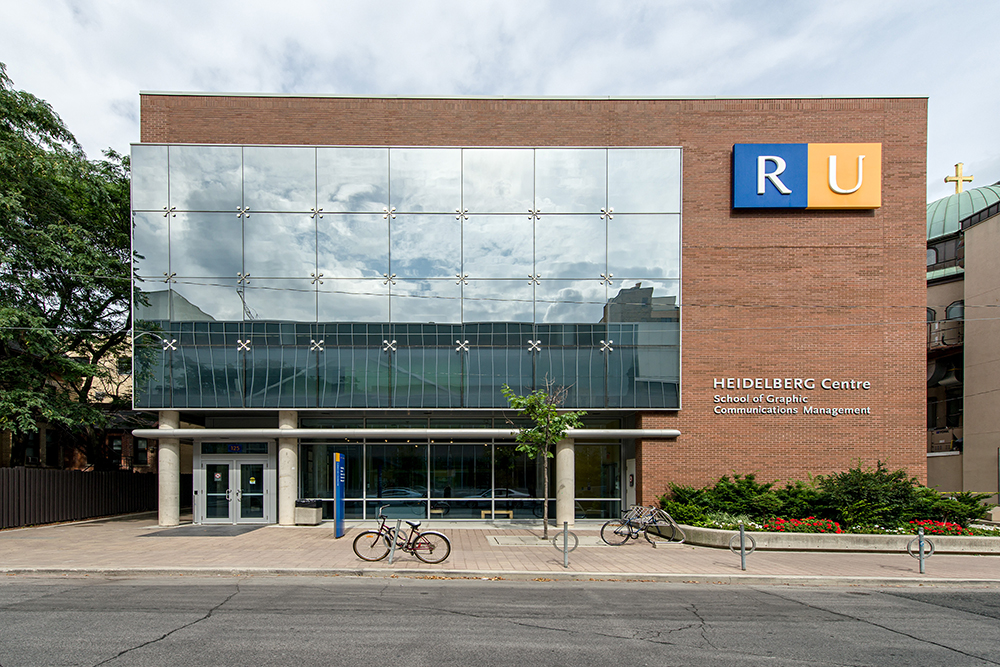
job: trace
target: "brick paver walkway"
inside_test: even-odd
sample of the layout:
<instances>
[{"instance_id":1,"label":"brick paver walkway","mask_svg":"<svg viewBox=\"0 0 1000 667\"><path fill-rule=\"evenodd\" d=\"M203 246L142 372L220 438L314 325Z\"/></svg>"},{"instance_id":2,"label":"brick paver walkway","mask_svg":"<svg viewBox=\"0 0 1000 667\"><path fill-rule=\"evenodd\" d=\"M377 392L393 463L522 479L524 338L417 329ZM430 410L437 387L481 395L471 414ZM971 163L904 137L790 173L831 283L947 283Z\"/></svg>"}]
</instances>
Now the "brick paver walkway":
<instances>
[{"instance_id":1,"label":"brick paver walkway","mask_svg":"<svg viewBox=\"0 0 1000 667\"><path fill-rule=\"evenodd\" d=\"M438 565L425 564L408 554L398 554L393 565L386 561L370 563L358 559L351 548L354 536L374 522L351 526L343 538L335 539L333 525L284 527L272 525L231 536L184 536L196 527L160 528L151 514L117 519L0 531L0 573L58 574L229 573L237 571L253 574L359 574L385 576L395 572L409 576L464 576L518 578L610 578L710 582L839 583L1000 585L1000 556L936 555L927 561L925 575L919 574L917 561L904 553L757 552L747 557L747 572L740 572L740 558L726 550L671 543L654 548L641 539L618 548L601 543L597 525L587 524L574 528L582 544L569 555L569 568L563 568L563 555L550 544L536 539L542 530L517 527L431 525L448 535L454 548L449 559Z\"/></svg>"}]
</instances>

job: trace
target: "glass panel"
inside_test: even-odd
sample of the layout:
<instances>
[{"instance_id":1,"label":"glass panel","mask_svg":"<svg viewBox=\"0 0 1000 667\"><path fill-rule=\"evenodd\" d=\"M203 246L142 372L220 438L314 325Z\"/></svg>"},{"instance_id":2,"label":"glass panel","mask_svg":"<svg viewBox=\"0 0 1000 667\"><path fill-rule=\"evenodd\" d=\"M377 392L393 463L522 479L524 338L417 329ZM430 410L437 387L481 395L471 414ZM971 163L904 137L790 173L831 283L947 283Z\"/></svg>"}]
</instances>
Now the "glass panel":
<instances>
[{"instance_id":1,"label":"glass panel","mask_svg":"<svg viewBox=\"0 0 1000 667\"><path fill-rule=\"evenodd\" d=\"M367 518L375 521L379 514L380 508L384 507L383 514L391 520L390 527L395 527L394 519L412 520L426 518L427 508L427 501L417 499L409 500L387 499L369 500L366 504ZM409 527L403 524L401 531L409 532Z\"/></svg>"},{"instance_id":2,"label":"glass panel","mask_svg":"<svg viewBox=\"0 0 1000 667\"><path fill-rule=\"evenodd\" d=\"M319 207L326 211L360 212L365 211L381 211L388 206L388 149L366 148L317 148L317 178Z\"/></svg>"},{"instance_id":3,"label":"glass panel","mask_svg":"<svg viewBox=\"0 0 1000 667\"><path fill-rule=\"evenodd\" d=\"M131 178L131 205L133 210L145 210L162 211L168 206L167 155L167 146L150 146L132 145L131 150L130 174Z\"/></svg>"},{"instance_id":4,"label":"glass panel","mask_svg":"<svg viewBox=\"0 0 1000 667\"><path fill-rule=\"evenodd\" d=\"M359 408L385 408L390 406L389 392L390 356L379 347L334 347L330 344L330 338L326 338L327 346L318 356L319 370L318 407Z\"/></svg>"},{"instance_id":5,"label":"glass panel","mask_svg":"<svg viewBox=\"0 0 1000 667\"><path fill-rule=\"evenodd\" d=\"M673 408L679 407L678 397L679 375L679 350L675 347L642 347L638 348L616 347L614 352L608 356L608 407L640 407Z\"/></svg>"},{"instance_id":6,"label":"glass panel","mask_svg":"<svg viewBox=\"0 0 1000 667\"><path fill-rule=\"evenodd\" d=\"M535 272L546 278L588 278L599 280L607 271L606 222L598 216L544 216L535 224Z\"/></svg>"},{"instance_id":7,"label":"glass panel","mask_svg":"<svg viewBox=\"0 0 1000 667\"><path fill-rule=\"evenodd\" d=\"M251 211L310 211L316 206L316 153L314 148L298 147L248 147L243 148L244 205L249 207Z\"/></svg>"},{"instance_id":8,"label":"glass panel","mask_svg":"<svg viewBox=\"0 0 1000 667\"><path fill-rule=\"evenodd\" d=\"M390 206L401 212L454 212L461 206L461 149L421 148L392 148L390 152Z\"/></svg>"},{"instance_id":9,"label":"glass panel","mask_svg":"<svg viewBox=\"0 0 1000 667\"><path fill-rule=\"evenodd\" d=\"M316 322L316 291L310 280L278 279L261 279L254 277L244 289L244 295L246 303L245 320L263 320L293 322Z\"/></svg>"},{"instance_id":10,"label":"glass panel","mask_svg":"<svg viewBox=\"0 0 1000 667\"><path fill-rule=\"evenodd\" d=\"M399 214L390 224L390 247L391 271L400 277L425 278L456 278L461 266L461 224L455 215L417 215Z\"/></svg>"},{"instance_id":11,"label":"glass panel","mask_svg":"<svg viewBox=\"0 0 1000 667\"><path fill-rule=\"evenodd\" d=\"M599 347L563 347L547 346L543 343L542 349L537 355L537 365L535 375L535 386L542 387L547 380L566 390L565 408L587 408L604 407L605 403L604 354Z\"/></svg>"},{"instance_id":12,"label":"glass panel","mask_svg":"<svg viewBox=\"0 0 1000 667\"><path fill-rule=\"evenodd\" d=\"M576 511L578 516L582 513L582 518L597 519L608 519L621 517L621 500L603 501L596 501L580 500L576 502Z\"/></svg>"},{"instance_id":13,"label":"glass panel","mask_svg":"<svg viewBox=\"0 0 1000 667\"><path fill-rule=\"evenodd\" d=\"M137 278L134 285L142 291L146 304L138 300L134 302L136 322L143 321L170 320L170 291L162 281L152 282L143 282Z\"/></svg>"},{"instance_id":14,"label":"glass panel","mask_svg":"<svg viewBox=\"0 0 1000 667\"><path fill-rule=\"evenodd\" d=\"M471 216L463 224L463 273L472 278L526 278L533 273L533 223L526 214L506 216Z\"/></svg>"},{"instance_id":15,"label":"glass panel","mask_svg":"<svg viewBox=\"0 0 1000 667\"><path fill-rule=\"evenodd\" d=\"M508 403L501 393L502 385L507 384L518 394L524 395L533 389L533 372L534 356L528 352L526 343L524 347L472 347L467 356L467 387L465 398L465 406L478 408L507 407Z\"/></svg>"},{"instance_id":16,"label":"glass panel","mask_svg":"<svg viewBox=\"0 0 1000 667\"><path fill-rule=\"evenodd\" d=\"M405 280L397 279L396 285L391 286L391 322L457 323L461 322L461 286L457 284L455 279L437 280Z\"/></svg>"},{"instance_id":17,"label":"glass panel","mask_svg":"<svg viewBox=\"0 0 1000 667\"><path fill-rule=\"evenodd\" d=\"M216 464L210 463L205 466L206 476L206 518L230 518L229 508L230 504L226 494L229 489L229 464Z\"/></svg>"},{"instance_id":18,"label":"glass panel","mask_svg":"<svg viewBox=\"0 0 1000 667\"><path fill-rule=\"evenodd\" d=\"M463 205L469 212L504 213L524 213L533 207L534 150L530 149L499 149L464 149L463 154Z\"/></svg>"},{"instance_id":19,"label":"glass panel","mask_svg":"<svg viewBox=\"0 0 1000 667\"><path fill-rule=\"evenodd\" d=\"M463 285L463 322L533 322L533 290L526 277L522 280L469 280L467 285Z\"/></svg>"},{"instance_id":20,"label":"glass panel","mask_svg":"<svg viewBox=\"0 0 1000 667\"><path fill-rule=\"evenodd\" d=\"M495 467L494 476L495 483L493 491L494 498L513 501L518 499L541 498L544 486L544 469L540 459L530 458L524 453L518 452L513 444L497 444L494 448ZM550 474L550 495L554 495L554 476Z\"/></svg>"},{"instance_id":21,"label":"glass panel","mask_svg":"<svg viewBox=\"0 0 1000 667\"><path fill-rule=\"evenodd\" d=\"M133 246L136 256L133 261L133 270L138 276L157 278L163 278L169 270L169 260L168 231L169 219L161 213L135 213L133 217L134 224L133 231Z\"/></svg>"},{"instance_id":22,"label":"glass panel","mask_svg":"<svg viewBox=\"0 0 1000 667\"><path fill-rule=\"evenodd\" d=\"M619 280L626 276L634 276L646 278L665 278L676 279L680 277L680 215L620 215L615 212L613 220L608 223L608 269Z\"/></svg>"},{"instance_id":23,"label":"glass panel","mask_svg":"<svg viewBox=\"0 0 1000 667\"><path fill-rule=\"evenodd\" d=\"M221 279L196 279L190 280L178 279L173 283L170 297L171 307L171 320L178 321L239 321L243 319L245 308L242 294L235 278Z\"/></svg>"},{"instance_id":24,"label":"glass panel","mask_svg":"<svg viewBox=\"0 0 1000 667\"><path fill-rule=\"evenodd\" d=\"M556 212L575 213L596 213L606 206L607 170L607 151L603 149L537 149L535 153L536 165L536 181L535 198L536 206L543 214Z\"/></svg>"},{"instance_id":25,"label":"glass panel","mask_svg":"<svg viewBox=\"0 0 1000 667\"><path fill-rule=\"evenodd\" d=\"M264 518L264 464L240 464L240 476L241 480L240 487L241 494L240 505L240 518Z\"/></svg>"},{"instance_id":26,"label":"glass panel","mask_svg":"<svg viewBox=\"0 0 1000 667\"><path fill-rule=\"evenodd\" d=\"M608 150L608 201L615 214L622 213L680 213L681 153L680 148L668 149L649 148L645 149L616 148Z\"/></svg>"},{"instance_id":27,"label":"glass panel","mask_svg":"<svg viewBox=\"0 0 1000 667\"><path fill-rule=\"evenodd\" d=\"M431 497L454 501L460 498L482 498L483 490L490 490L492 477L491 462L491 446L487 444L431 444L430 449ZM448 518L466 518L453 515Z\"/></svg>"},{"instance_id":28,"label":"glass panel","mask_svg":"<svg viewBox=\"0 0 1000 667\"><path fill-rule=\"evenodd\" d=\"M168 341L173 337L162 332L152 322L146 327L155 328L155 335L141 335L141 323L137 321L134 348L134 373L133 377L134 403L137 408L170 407L171 403L169 388L170 384L169 373L171 352L163 350L163 344L158 337L165 337Z\"/></svg>"},{"instance_id":29,"label":"glass panel","mask_svg":"<svg viewBox=\"0 0 1000 667\"><path fill-rule=\"evenodd\" d=\"M180 344L177 351L171 352L172 367L171 371L173 407L205 408L209 407L236 408L244 407L244 383L243 370L246 354L238 352L235 345L223 347L186 345Z\"/></svg>"},{"instance_id":30,"label":"glass panel","mask_svg":"<svg viewBox=\"0 0 1000 667\"><path fill-rule=\"evenodd\" d=\"M443 348L401 347L393 357L393 407L415 407L432 408L461 407L463 390L462 383L462 370L464 358L451 346Z\"/></svg>"},{"instance_id":31,"label":"glass panel","mask_svg":"<svg viewBox=\"0 0 1000 667\"><path fill-rule=\"evenodd\" d=\"M620 445L581 445L577 444L575 448L575 480L576 484L575 495L579 498L606 498L617 499L621 497ZM593 518L604 518L599 516Z\"/></svg>"},{"instance_id":32,"label":"glass panel","mask_svg":"<svg viewBox=\"0 0 1000 667\"><path fill-rule=\"evenodd\" d=\"M345 467L345 498L363 498L362 486L363 474L363 446L359 444L302 444L300 448L300 487L299 498L334 498L334 453L340 453Z\"/></svg>"},{"instance_id":33,"label":"glass panel","mask_svg":"<svg viewBox=\"0 0 1000 667\"><path fill-rule=\"evenodd\" d=\"M535 305L536 321L540 323L596 323L602 321L606 300L606 289L604 284L597 279L571 281L567 280L543 280L535 288Z\"/></svg>"},{"instance_id":34,"label":"glass panel","mask_svg":"<svg viewBox=\"0 0 1000 667\"><path fill-rule=\"evenodd\" d=\"M237 146L169 146L170 206L180 211L230 211L235 212L242 204L242 149Z\"/></svg>"},{"instance_id":35,"label":"glass panel","mask_svg":"<svg viewBox=\"0 0 1000 667\"><path fill-rule=\"evenodd\" d=\"M608 289L609 298L606 311L606 321L611 322L675 322L679 320L678 299L679 281L673 280L660 281L625 278L621 280L615 275L615 284ZM631 344L624 341L618 341L622 344Z\"/></svg>"},{"instance_id":36,"label":"glass panel","mask_svg":"<svg viewBox=\"0 0 1000 667\"><path fill-rule=\"evenodd\" d=\"M380 280L328 280L324 278L323 284L317 286L318 322L368 322L387 323L389 319L389 287Z\"/></svg>"},{"instance_id":37,"label":"glass panel","mask_svg":"<svg viewBox=\"0 0 1000 667\"><path fill-rule=\"evenodd\" d=\"M256 278L270 277L275 278L311 278L316 270L316 221L308 215L266 214L255 213L244 222L244 272Z\"/></svg>"},{"instance_id":38,"label":"glass panel","mask_svg":"<svg viewBox=\"0 0 1000 667\"><path fill-rule=\"evenodd\" d=\"M427 461L428 447L424 444L375 444L369 443L366 447L366 496L371 499L375 498L408 504L418 503L427 496Z\"/></svg>"},{"instance_id":39,"label":"glass panel","mask_svg":"<svg viewBox=\"0 0 1000 667\"><path fill-rule=\"evenodd\" d=\"M303 407L315 405L315 353L309 351L309 347L288 345L269 345L254 340L251 350L247 354L247 407Z\"/></svg>"},{"instance_id":40,"label":"glass panel","mask_svg":"<svg viewBox=\"0 0 1000 667\"><path fill-rule=\"evenodd\" d=\"M317 222L318 267L324 278L381 277L389 272L389 243L388 222L380 215L326 215Z\"/></svg>"},{"instance_id":41,"label":"glass panel","mask_svg":"<svg viewBox=\"0 0 1000 667\"><path fill-rule=\"evenodd\" d=\"M170 271L178 276L189 277L218 277L235 278L243 269L243 220L234 213L179 213L170 219L170 246L171 252Z\"/></svg>"}]
</instances>

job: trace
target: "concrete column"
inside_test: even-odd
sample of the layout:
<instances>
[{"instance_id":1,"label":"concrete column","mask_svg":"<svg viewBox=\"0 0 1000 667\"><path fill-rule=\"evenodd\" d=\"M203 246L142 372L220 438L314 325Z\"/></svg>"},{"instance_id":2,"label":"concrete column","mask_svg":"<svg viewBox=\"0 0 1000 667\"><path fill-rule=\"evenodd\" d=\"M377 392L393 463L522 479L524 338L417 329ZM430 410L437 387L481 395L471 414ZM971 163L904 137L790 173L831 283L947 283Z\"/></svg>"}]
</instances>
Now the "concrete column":
<instances>
[{"instance_id":1,"label":"concrete column","mask_svg":"<svg viewBox=\"0 0 1000 667\"><path fill-rule=\"evenodd\" d=\"M180 465L180 443L178 438L160 437L157 454L158 488L158 522L160 526L174 526L179 525ZM159 412L159 429L169 430L179 428L179 411L164 410Z\"/></svg>"},{"instance_id":2,"label":"concrete column","mask_svg":"<svg viewBox=\"0 0 1000 667\"><path fill-rule=\"evenodd\" d=\"M278 524L283 525L294 525L295 505L298 479L297 472L298 446L298 438L278 438ZM297 427L297 411L279 411L278 422L278 429L293 429Z\"/></svg>"},{"instance_id":3,"label":"concrete column","mask_svg":"<svg viewBox=\"0 0 1000 667\"><path fill-rule=\"evenodd\" d=\"M556 444L556 516L557 528L561 529L565 521L570 527L574 526L575 521L575 442L571 439L564 439Z\"/></svg>"}]
</instances>

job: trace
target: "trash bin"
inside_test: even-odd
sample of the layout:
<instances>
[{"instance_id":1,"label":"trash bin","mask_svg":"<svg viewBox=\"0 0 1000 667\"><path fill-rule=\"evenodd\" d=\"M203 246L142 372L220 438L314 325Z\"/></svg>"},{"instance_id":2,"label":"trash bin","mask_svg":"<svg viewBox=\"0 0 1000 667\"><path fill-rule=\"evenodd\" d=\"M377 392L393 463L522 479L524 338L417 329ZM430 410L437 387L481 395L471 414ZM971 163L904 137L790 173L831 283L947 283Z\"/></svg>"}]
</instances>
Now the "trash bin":
<instances>
[{"instance_id":1,"label":"trash bin","mask_svg":"<svg viewBox=\"0 0 1000 667\"><path fill-rule=\"evenodd\" d=\"M322 502L317 499L298 499L295 503L295 514L294 519L296 525L319 525L322 521Z\"/></svg>"}]
</instances>

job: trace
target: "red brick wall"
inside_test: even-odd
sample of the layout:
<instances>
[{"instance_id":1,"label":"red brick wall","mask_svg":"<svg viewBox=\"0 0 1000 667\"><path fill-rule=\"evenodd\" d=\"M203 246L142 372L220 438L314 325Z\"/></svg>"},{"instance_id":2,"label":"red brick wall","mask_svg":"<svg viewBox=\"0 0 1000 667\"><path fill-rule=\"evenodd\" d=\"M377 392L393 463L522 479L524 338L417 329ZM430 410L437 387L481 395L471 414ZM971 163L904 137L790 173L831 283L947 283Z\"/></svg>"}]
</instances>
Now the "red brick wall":
<instances>
[{"instance_id":1,"label":"red brick wall","mask_svg":"<svg viewBox=\"0 0 1000 667\"><path fill-rule=\"evenodd\" d=\"M142 95L141 138L142 142L357 145L448 145L683 146L682 410L675 413L645 413L638 426L679 428L678 440L637 442L639 502L650 502L672 482L701 485L725 474L754 472L762 481L801 479L880 459L925 479L924 405L925 209L926 99L647 100L385 99ZM731 155L733 143L882 143L882 207L874 211L734 211L731 207ZM756 394L808 393L817 407L871 407L871 415L822 416L715 415L713 396L727 391L712 388L716 377L861 379L872 383L870 391L742 392Z\"/></svg>"}]
</instances>

